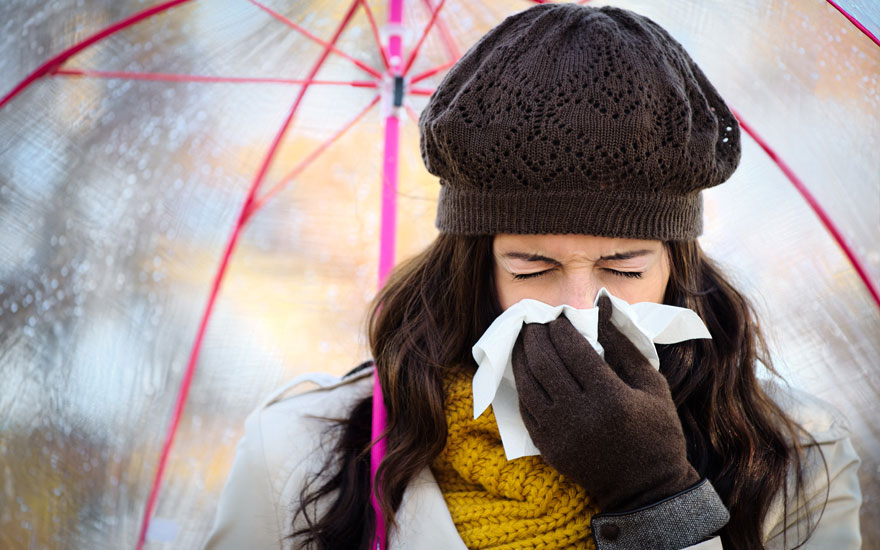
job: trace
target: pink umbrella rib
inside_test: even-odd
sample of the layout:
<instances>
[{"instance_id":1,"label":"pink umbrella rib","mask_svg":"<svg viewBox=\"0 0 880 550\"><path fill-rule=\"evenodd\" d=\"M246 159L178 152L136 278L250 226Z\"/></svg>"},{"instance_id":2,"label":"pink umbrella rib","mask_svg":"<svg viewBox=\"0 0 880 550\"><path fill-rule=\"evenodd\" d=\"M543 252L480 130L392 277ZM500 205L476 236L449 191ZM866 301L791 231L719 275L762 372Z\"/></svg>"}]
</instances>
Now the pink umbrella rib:
<instances>
[{"instance_id":1,"label":"pink umbrella rib","mask_svg":"<svg viewBox=\"0 0 880 550\"><path fill-rule=\"evenodd\" d=\"M426 96L430 96L434 93L435 89L416 88L412 88L409 90L411 95Z\"/></svg>"},{"instance_id":2,"label":"pink umbrella rib","mask_svg":"<svg viewBox=\"0 0 880 550\"><path fill-rule=\"evenodd\" d=\"M252 4L263 10L276 19L314 41L340 56L350 61L360 68L378 79L382 79L382 73L336 48L335 45L326 42L292 21L288 18L275 11L256 0L247 0ZM360 4L360 0L355 3Z\"/></svg>"},{"instance_id":3,"label":"pink umbrella rib","mask_svg":"<svg viewBox=\"0 0 880 550\"><path fill-rule=\"evenodd\" d=\"M861 262L843 236L839 229L815 197L806 187L800 179L776 152L771 148L767 142L758 135L750 125L746 123L738 112L733 111L741 127L751 136L782 171L806 201L839 246L851 263L878 307L880 307L880 293Z\"/></svg>"},{"instance_id":4,"label":"pink umbrella rib","mask_svg":"<svg viewBox=\"0 0 880 550\"><path fill-rule=\"evenodd\" d=\"M51 73L56 70L68 59L97 42L115 33L138 23L146 19L192 0L171 0L134 14L103 29L58 54L51 58L25 78L0 100L0 110L15 97L38 79Z\"/></svg>"},{"instance_id":5,"label":"pink umbrella rib","mask_svg":"<svg viewBox=\"0 0 880 550\"><path fill-rule=\"evenodd\" d=\"M415 46L411 52L402 73L407 74L419 52L420 49L429 32L437 19L439 13L445 3L445 0L441 0L440 2L432 12L431 18L423 30Z\"/></svg>"},{"instance_id":6,"label":"pink umbrella rib","mask_svg":"<svg viewBox=\"0 0 880 550\"><path fill-rule=\"evenodd\" d=\"M530 1L537 4L554 3L555 0L528 0ZM578 0L577 4L583 5L584 4L588 2L590 0Z\"/></svg>"},{"instance_id":7,"label":"pink umbrella rib","mask_svg":"<svg viewBox=\"0 0 880 550\"><path fill-rule=\"evenodd\" d=\"M411 102L405 101L404 106L406 111L411 120L418 126L418 122L419 116L414 109L410 103Z\"/></svg>"},{"instance_id":8,"label":"pink umbrella rib","mask_svg":"<svg viewBox=\"0 0 880 550\"><path fill-rule=\"evenodd\" d=\"M274 186L262 197L252 204L251 213L255 212L261 208L275 195L279 192L291 181L296 177L324 151L344 134L352 127L375 105L379 102L381 95L377 94L375 98L350 121L342 128L320 145Z\"/></svg>"},{"instance_id":9,"label":"pink umbrella rib","mask_svg":"<svg viewBox=\"0 0 880 550\"><path fill-rule=\"evenodd\" d=\"M270 84L305 85L335 85L368 88L377 88L379 84L375 81L330 81L295 79L249 77L232 77L163 73L149 73L122 71L104 71L70 68L65 69L59 69L51 73L52 76L87 77L97 78L171 82L222 83L247 83Z\"/></svg>"},{"instance_id":10,"label":"pink umbrella rib","mask_svg":"<svg viewBox=\"0 0 880 550\"><path fill-rule=\"evenodd\" d=\"M430 77L442 71L451 67L455 64L456 60L453 60L437 67L430 69L412 77L410 80L410 84L414 84L420 81Z\"/></svg>"},{"instance_id":11,"label":"pink umbrella rib","mask_svg":"<svg viewBox=\"0 0 880 550\"><path fill-rule=\"evenodd\" d=\"M832 0L825 0L836 9L843 15L855 26L864 34L872 40L876 45L880 46L880 40L856 19Z\"/></svg>"},{"instance_id":12,"label":"pink umbrella rib","mask_svg":"<svg viewBox=\"0 0 880 550\"><path fill-rule=\"evenodd\" d=\"M152 514L161 485L162 476L166 466L187 398L197 363L203 337L219 291L220 285L228 267L229 259L243 227L247 222L252 211L251 205L286 132L293 120L308 87L304 86L299 92L287 117L275 137L256 176L251 185L237 222L228 241L223 258L214 279L212 290L205 308L178 394L168 431L160 456L159 462L145 509L137 544L137 549L142 550ZM337 40L353 16L359 1L354 0L349 10L308 75L308 80L313 79L327 58Z\"/></svg>"},{"instance_id":13,"label":"pink umbrella rib","mask_svg":"<svg viewBox=\"0 0 880 550\"><path fill-rule=\"evenodd\" d=\"M452 35L443 17L439 15L436 24L449 56L452 63L458 60L461 56L460 52ZM423 0L429 10L433 11L433 5L432 0Z\"/></svg>"},{"instance_id":14,"label":"pink umbrella rib","mask_svg":"<svg viewBox=\"0 0 880 550\"><path fill-rule=\"evenodd\" d=\"M370 26L385 68L386 70L391 66L385 49L382 43L380 33L372 12L367 1L368 0L361 0L361 3L364 9L370 24Z\"/></svg>"}]
</instances>

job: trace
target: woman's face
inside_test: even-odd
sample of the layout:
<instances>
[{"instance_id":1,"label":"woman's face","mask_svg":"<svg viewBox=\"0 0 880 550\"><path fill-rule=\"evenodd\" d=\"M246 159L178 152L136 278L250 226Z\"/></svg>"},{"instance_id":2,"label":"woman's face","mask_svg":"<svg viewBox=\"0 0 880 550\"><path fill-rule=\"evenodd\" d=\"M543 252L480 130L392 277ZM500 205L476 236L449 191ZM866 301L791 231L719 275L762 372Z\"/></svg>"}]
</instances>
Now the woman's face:
<instances>
[{"instance_id":1,"label":"woman's face","mask_svg":"<svg viewBox=\"0 0 880 550\"><path fill-rule=\"evenodd\" d=\"M599 289L605 286L610 293L631 303L642 302L662 303L670 272L668 256L663 241L616 238L571 234L518 235L510 234L497 234L493 242L494 270L498 300L504 310L526 297L554 306L567 304L580 309L591 308Z\"/></svg>"}]
</instances>

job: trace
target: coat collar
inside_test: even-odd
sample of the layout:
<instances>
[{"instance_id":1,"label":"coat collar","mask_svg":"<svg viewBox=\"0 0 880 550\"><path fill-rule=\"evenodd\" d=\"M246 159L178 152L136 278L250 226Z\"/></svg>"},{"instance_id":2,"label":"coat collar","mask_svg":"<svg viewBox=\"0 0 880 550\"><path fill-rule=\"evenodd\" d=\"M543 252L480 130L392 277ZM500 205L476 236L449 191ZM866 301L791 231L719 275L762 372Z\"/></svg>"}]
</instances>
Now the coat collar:
<instances>
[{"instance_id":1,"label":"coat collar","mask_svg":"<svg viewBox=\"0 0 880 550\"><path fill-rule=\"evenodd\" d=\"M400 506L395 516L397 528L391 527L388 550L467 550L452 519L442 493L429 467L425 467L408 485L404 492ZM318 389L312 391L326 391L339 390L346 393L365 394L371 393L373 368L365 368L341 377L323 373L309 373L298 376L266 397L259 408L265 408L283 399L296 388L306 382L316 385Z\"/></svg>"},{"instance_id":2,"label":"coat collar","mask_svg":"<svg viewBox=\"0 0 880 550\"><path fill-rule=\"evenodd\" d=\"M425 467L410 483L404 493L401 504L396 515L399 531L392 528L389 538L389 550L467 550L452 519L441 491L430 469Z\"/></svg>"}]
</instances>

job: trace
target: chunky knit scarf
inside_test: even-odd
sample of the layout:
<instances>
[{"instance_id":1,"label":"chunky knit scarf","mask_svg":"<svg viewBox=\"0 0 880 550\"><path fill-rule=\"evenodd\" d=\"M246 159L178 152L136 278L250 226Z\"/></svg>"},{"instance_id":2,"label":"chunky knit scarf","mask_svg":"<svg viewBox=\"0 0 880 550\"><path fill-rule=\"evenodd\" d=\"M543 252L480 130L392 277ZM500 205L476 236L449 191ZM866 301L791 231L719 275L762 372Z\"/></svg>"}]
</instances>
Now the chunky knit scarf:
<instances>
[{"instance_id":1,"label":"chunky knit scarf","mask_svg":"<svg viewBox=\"0 0 880 550\"><path fill-rule=\"evenodd\" d=\"M595 549L590 532L590 518L596 511L581 487L565 479L538 456L527 456L510 461L506 459L494 415L490 408L477 419L473 419L472 372L458 366L446 375L446 414L448 433L446 447L431 466L461 538L469 549L517 550L522 549Z\"/></svg>"}]
</instances>

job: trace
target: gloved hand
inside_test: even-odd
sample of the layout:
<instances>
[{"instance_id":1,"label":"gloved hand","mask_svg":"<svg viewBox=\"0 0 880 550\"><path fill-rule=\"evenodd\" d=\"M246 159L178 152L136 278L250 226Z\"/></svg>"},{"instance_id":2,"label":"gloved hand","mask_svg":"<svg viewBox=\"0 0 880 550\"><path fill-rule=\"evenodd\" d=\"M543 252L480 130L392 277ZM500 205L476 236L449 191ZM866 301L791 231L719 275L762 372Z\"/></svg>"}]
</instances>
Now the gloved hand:
<instances>
[{"instance_id":1,"label":"gloved hand","mask_svg":"<svg viewBox=\"0 0 880 550\"><path fill-rule=\"evenodd\" d=\"M686 458L686 442L667 381L610 321L612 304L607 296L599 298L599 340L605 350L605 362L564 315L547 324L525 324L514 346L512 360L521 413L528 432L546 462L583 487L592 497L602 512L625 512L659 501L695 485L701 478Z\"/></svg>"}]
</instances>

